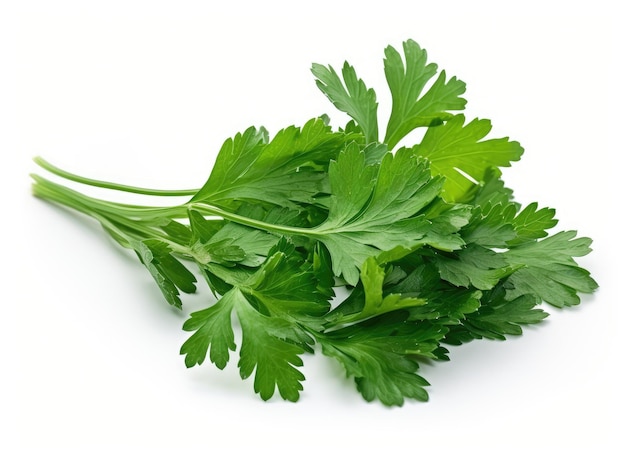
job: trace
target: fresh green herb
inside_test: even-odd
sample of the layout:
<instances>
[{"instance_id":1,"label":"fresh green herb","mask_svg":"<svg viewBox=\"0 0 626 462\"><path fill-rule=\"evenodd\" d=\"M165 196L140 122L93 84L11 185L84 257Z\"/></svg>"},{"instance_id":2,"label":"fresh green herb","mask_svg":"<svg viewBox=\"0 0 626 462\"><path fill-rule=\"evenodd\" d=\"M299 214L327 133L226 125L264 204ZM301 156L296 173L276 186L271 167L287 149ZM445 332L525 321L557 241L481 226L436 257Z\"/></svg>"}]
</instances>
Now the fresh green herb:
<instances>
[{"instance_id":1,"label":"fresh green herb","mask_svg":"<svg viewBox=\"0 0 626 462\"><path fill-rule=\"evenodd\" d=\"M352 117L346 126L334 130L325 116L309 120L300 128L291 125L271 137L264 128L251 127L224 142L206 183L199 189L172 191L148 189L95 180L68 173L36 157L35 162L47 171L74 182L150 196L188 196L179 206L142 206L110 202L85 195L34 174L33 194L64 205L96 219L118 244L134 252L152 276L168 304L181 309L184 294L196 292L198 281L205 280L211 292L205 309L192 313L182 328L191 334L180 350L188 367L202 364L207 358L222 370L237 350L241 378L254 377L254 389L265 401L278 392L284 400L297 401L303 388L302 357L318 351L338 361L366 400L378 400L386 405L402 405L405 399L428 400L427 381L417 373L421 361L448 360L446 345L458 345L478 338L499 339L521 334L523 325L538 323L547 316L542 303L563 307L579 304L579 293L592 293L598 285L573 259L589 253L591 240L565 230L549 236L548 230L556 226L555 211L533 203L522 208L501 179L501 169L520 159L523 149L515 140L487 138L492 126L488 119L464 120L464 83L427 62L426 51L410 40L403 43L403 54L389 46L385 51L384 72L391 91L392 106L384 138L380 140L376 93L367 87L347 62L339 75L331 66L312 65L318 87L338 109ZM418 145L395 147L418 126L427 128ZM240 346L236 345L233 321L235 315L242 333ZM339 287L348 295L338 300Z\"/></svg>"}]
</instances>

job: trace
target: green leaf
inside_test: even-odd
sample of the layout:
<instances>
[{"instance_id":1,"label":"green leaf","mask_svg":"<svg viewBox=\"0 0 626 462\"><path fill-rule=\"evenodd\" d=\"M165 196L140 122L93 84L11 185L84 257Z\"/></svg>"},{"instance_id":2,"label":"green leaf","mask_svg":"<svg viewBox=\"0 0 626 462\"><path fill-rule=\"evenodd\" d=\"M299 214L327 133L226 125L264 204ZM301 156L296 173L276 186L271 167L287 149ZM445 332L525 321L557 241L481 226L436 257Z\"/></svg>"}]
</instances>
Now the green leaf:
<instances>
[{"instance_id":1,"label":"green leaf","mask_svg":"<svg viewBox=\"0 0 626 462\"><path fill-rule=\"evenodd\" d=\"M426 162L419 160L408 150L400 150L394 155L387 153L378 168L367 164L358 146L353 142L330 164L329 173L332 193L327 220L312 231L312 235L326 246L331 256L333 270L336 276L342 276L350 285L356 285L359 278L359 270L367 258L375 256L380 251L387 251L399 246L410 248L421 245L443 246L448 249L448 239L439 240L436 233L430 234L434 229L433 223L419 214L437 196L441 186L441 180L432 178ZM457 248L458 244L453 244L453 248Z\"/></svg>"},{"instance_id":2,"label":"green leaf","mask_svg":"<svg viewBox=\"0 0 626 462\"><path fill-rule=\"evenodd\" d=\"M298 207L300 203L313 203L313 197L320 192L320 183L326 177L322 170L330 159L334 158L345 142L346 138L344 134L332 131L323 119L317 118L307 122L301 129L293 126L280 130L270 142L264 129L251 128L226 141L220 150L208 181L194 196L190 202L215 204L233 210L233 201L264 202L290 208Z\"/></svg>"},{"instance_id":3,"label":"green leaf","mask_svg":"<svg viewBox=\"0 0 626 462\"><path fill-rule=\"evenodd\" d=\"M229 266L233 266L237 263L241 263L246 258L246 254L242 248L233 244L233 240L229 238L223 240L205 244L198 242L194 243L190 248L192 257L201 265L206 265L209 263L214 263Z\"/></svg>"},{"instance_id":4,"label":"green leaf","mask_svg":"<svg viewBox=\"0 0 626 462\"><path fill-rule=\"evenodd\" d=\"M465 84L454 77L446 81L446 73L442 71L428 90L422 94L426 84L437 74L437 65L433 63L427 64L427 52L412 40L407 40L403 45L406 67L399 52L390 46L385 49L384 69L386 77L392 96L392 109L384 141L391 149L405 136L416 128L437 125L448 119L452 116L449 111L465 109L466 100L459 96L465 92Z\"/></svg>"},{"instance_id":5,"label":"green leaf","mask_svg":"<svg viewBox=\"0 0 626 462\"><path fill-rule=\"evenodd\" d=\"M148 270L155 280L167 302L172 305L178 308L182 308L182 303L179 296L179 289L186 293L193 293L196 289L195 283L197 282L195 276L178 260L171 254L171 250L167 243L156 239L148 239L137 242L134 249L140 260Z\"/></svg>"},{"instance_id":6,"label":"green leaf","mask_svg":"<svg viewBox=\"0 0 626 462\"><path fill-rule=\"evenodd\" d=\"M496 167L486 168L484 173L483 180L479 183L471 186L463 197L458 200L462 202L480 206L491 206L497 204L507 205L514 202L513 197L513 191L505 186L501 178L502 172Z\"/></svg>"},{"instance_id":7,"label":"green leaf","mask_svg":"<svg viewBox=\"0 0 626 462\"><path fill-rule=\"evenodd\" d=\"M419 367L417 357L437 358L435 352L439 345L439 341L448 330L444 327L425 322L419 323L406 321L406 313L396 312L377 318L331 332L320 338L323 353L338 360L344 367L348 375L354 377L358 389L367 401L377 399L386 405L401 406L406 398L427 401L428 395L424 387L429 383L416 373Z\"/></svg>"},{"instance_id":8,"label":"green leaf","mask_svg":"<svg viewBox=\"0 0 626 462\"><path fill-rule=\"evenodd\" d=\"M422 142L414 147L414 152L418 155L429 159L433 175L443 175L446 179L443 189L442 197L449 202L454 202L463 197L474 184L482 182L493 168L510 166L511 162L519 160L523 152L523 148L516 141L509 141L508 137L497 139L482 140L491 130L491 121L483 119L475 119L464 126L465 117L461 115L456 115L442 125L429 128L424 136Z\"/></svg>"},{"instance_id":9,"label":"green leaf","mask_svg":"<svg viewBox=\"0 0 626 462\"><path fill-rule=\"evenodd\" d=\"M231 314L236 305L240 301L241 293L236 290L232 290L227 293L210 308L191 313L190 318L183 324L183 330L195 332L181 347L180 354L185 355L185 363L187 367L203 364L210 347L210 359L219 369L223 369L229 361L229 351L235 351L234 333L231 322Z\"/></svg>"},{"instance_id":10,"label":"green leaf","mask_svg":"<svg viewBox=\"0 0 626 462\"><path fill-rule=\"evenodd\" d=\"M291 321L304 322L310 324L319 322L319 318L327 313L330 307L329 298L329 287L320 288L320 282L312 265L302 259L293 245L283 239L274 247L265 263L246 283L242 290L251 297L253 297L266 312L275 317L282 317Z\"/></svg>"},{"instance_id":11,"label":"green leaf","mask_svg":"<svg viewBox=\"0 0 626 462\"><path fill-rule=\"evenodd\" d=\"M461 234L465 242L492 248L505 248L509 242L518 236L516 229L513 223L517 209L517 205L512 203L506 204L498 203L494 204L489 203L474 208L472 216L468 225L462 229Z\"/></svg>"},{"instance_id":12,"label":"green leaf","mask_svg":"<svg viewBox=\"0 0 626 462\"><path fill-rule=\"evenodd\" d=\"M306 351L312 352L313 339L309 333L322 330L323 318L330 306L328 299L332 295L327 288L321 289L313 266L304 260L292 244L283 239L272 248L266 261L255 271L240 279L230 279L233 285L214 306L192 314L184 326L184 330L196 332L185 342L180 353L186 355L185 361L188 367L202 363L210 348L210 358L220 369L225 366L229 357L228 350L235 350L230 313L235 312L241 324L242 336L239 365L242 379L255 374L254 389L265 400L273 397L276 388L284 399L294 401L298 399L304 377L297 368L303 364L299 356Z\"/></svg>"},{"instance_id":13,"label":"green leaf","mask_svg":"<svg viewBox=\"0 0 626 462\"><path fill-rule=\"evenodd\" d=\"M190 242L192 233L189 227L175 220L171 219L164 219L163 224L159 226L167 235L171 241L181 245L186 245Z\"/></svg>"},{"instance_id":14,"label":"green leaf","mask_svg":"<svg viewBox=\"0 0 626 462\"><path fill-rule=\"evenodd\" d=\"M234 335L231 323L231 312L235 310L240 321L243 334L239 361L240 375L244 380L254 374L254 390L265 400L271 399L277 387L284 400L298 401L304 375L296 368L302 366L300 355L306 350L293 341L300 339L294 336L294 326L284 319L266 316L258 312L240 289L236 288L230 291L212 307L192 314L190 319L184 325L183 330L196 332L181 346L181 354L186 354L185 361L187 367L202 364L210 347L210 359L218 368L223 369L229 360L229 350L235 351Z\"/></svg>"},{"instance_id":15,"label":"green leaf","mask_svg":"<svg viewBox=\"0 0 626 462\"><path fill-rule=\"evenodd\" d=\"M503 254L509 262L520 263L530 266L540 266L547 263L557 263L572 266L578 266L573 258L585 256L591 251L591 247L592 239L585 237L577 237L577 231L562 231L539 241L523 244L509 250Z\"/></svg>"},{"instance_id":16,"label":"green leaf","mask_svg":"<svg viewBox=\"0 0 626 462\"><path fill-rule=\"evenodd\" d=\"M238 133L232 138L227 139L220 149L208 180L204 185L192 198L190 202L213 201L221 201L237 198L236 189L244 188L248 177L254 181L256 177L254 170L252 175L248 174L248 170L259 161L260 154L268 141L268 132L263 128L250 127L242 133ZM234 186L235 192L230 191Z\"/></svg>"},{"instance_id":17,"label":"green leaf","mask_svg":"<svg viewBox=\"0 0 626 462\"><path fill-rule=\"evenodd\" d=\"M400 293L406 296L427 299L427 304L420 309L412 309L409 313L409 320L432 320L437 319L440 324L447 326L456 324L468 314L477 310L480 306L480 300L482 296L482 292L471 287L465 288L452 285L441 278L436 265L428 260L424 259L410 265L404 265L409 272L405 278L387 289L389 292Z\"/></svg>"},{"instance_id":18,"label":"green leaf","mask_svg":"<svg viewBox=\"0 0 626 462\"><path fill-rule=\"evenodd\" d=\"M501 279L510 274L518 267L515 265L510 265L506 258L501 254L477 245L471 245L457 252L450 254L438 254L435 262L442 279L460 287L474 287L481 290L488 290L493 288Z\"/></svg>"},{"instance_id":19,"label":"green leaf","mask_svg":"<svg viewBox=\"0 0 626 462\"><path fill-rule=\"evenodd\" d=\"M579 267L573 258L586 255L590 252L591 239L582 237L576 238L576 231L564 231L538 241L528 242L512 248L503 254L509 264L525 266L508 277L506 286L508 299L513 299L526 294L533 295L546 302L557 307L571 306L581 303L577 292L586 293L592 293L598 286L587 270Z\"/></svg>"},{"instance_id":20,"label":"green leaf","mask_svg":"<svg viewBox=\"0 0 626 462\"><path fill-rule=\"evenodd\" d=\"M466 315L459 324L450 326L450 330L442 342L459 345L477 339L487 338L497 340L505 340L508 335L522 335L522 326L539 323L549 315L544 310L535 307L539 301L534 295L522 295L516 298L508 299L503 285L498 285L494 290L487 292L481 301L481 305L479 309Z\"/></svg>"},{"instance_id":21,"label":"green leaf","mask_svg":"<svg viewBox=\"0 0 626 462\"><path fill-rule=\"evenodd\" d=\"M554 209L546 208L538 209L537 203L532 203L518 212L519 205L514 202L499 202L494 204L489 203L475 208L472 218L461 234L465 242L490 247L501 248L512 247L547 236L547 229L553 228L557 223Z\"/></svg>"},{"instance_id":22,"label":"green leaf","mask_svg":"<svg viewBox=\"0 0 626 462\"><path fill-rule=\"evenodd\" d=\"M375 90L367 88L364 82L358 78L353 67L345 61L342 71L343 83L341 78L331 65L327 67L319 64L313 64L311 69L316 79L316 85L340 111L345 112L354 119L364 134L366 143L378 141L377 105Z\"/></svg>"},{"instance_id":23,"label":"green leaf","mask_svg":"<svg viewBox=\"0 0 626 462\"><path fill-rule=\"evenodd\" d=\"M402 294L394 293L383 296L383 286L386 276L385 270L377 264L375 259L369 258L365 263L361 272L361 279L365 292L365 303L360 318L365 319L392 311L426 305L427 301L424 299L409 297L403 297Z\"/></svg>"},{"instance_id":24,"label":"green leaf","mask_svg":"<svg viewBox=\"0 0 626 462\"><path fill-rule=\"evenodd\" d=\"M462 324L477 338L486 338L504 340L507 335L522 335L522 326L526 325L539 323L549 315L539 308L535 308L537 304L537 299L529 295L523 295L511 300L501 300L493 304L487 304L474 313L468 315L466 321Z\"/></svg>"},{"instance_id":25,"label":"green leaf","mask_svg":"<svg viewBox=\"0 0 626 462\"><path fill-rule=\"evenodd\" d=\"M189 214L191 227L195 237L192 243L193 256L199 263L204 264L211 262L223 264L236 263L251 267L258 267L266 258L272 247L277 244L280 236L231 222L222 223L222 226L217 229L210 225L210 221L205 219L200 213L192 210Z\"/></svg>"},{"instance_id":26,"label":"green leaf","mask_svg":"<svg viewBox=\"0 0 626 462\"><path fill-rule=\"evenodd\" d=\"M332 311L327 318L331 321L333 326L358 322L387 313L398 310L404 310L425 305L428 300L407 296L401 293L393 293L383 294L383 287L388 273L378 264L374 258L368 258L363 265L360 276L361 286L355 289L348 300Z\"/></svg>"},{"instance_id":27,"label":"green leaf","mask_svg":"<svg viewBox=\"0 0 626 462\"><path fill-rule=\"evenodd\" d=\"M265 316L258 312L248 303L242 299L237 312L242 328L243 333L239 364L241 378L246 379L255 373L254 384L254 389L264 400L268 400L274 395L276 387L283 399L296 402L299 397L299 393L303 388L301 383L306 377L296 368L302 366L301 354L305 351L303 347L292 342L293 326L283 319Z\"/></svg>"},{"instance_id":28,"label":"green leaf","mask_svg":"<svg viewBox=\"0 0 626 462\"><path fill-rule=\"evenodd\" d=\"M554 218L556 211L551 208L547 208L538 209L538 203L531 203L520 212L512 221L517 237L506 244L513 246L533 240L545 237L548 235L546 230L555 227L558 221Z\"/></svg>"}]
</instances>

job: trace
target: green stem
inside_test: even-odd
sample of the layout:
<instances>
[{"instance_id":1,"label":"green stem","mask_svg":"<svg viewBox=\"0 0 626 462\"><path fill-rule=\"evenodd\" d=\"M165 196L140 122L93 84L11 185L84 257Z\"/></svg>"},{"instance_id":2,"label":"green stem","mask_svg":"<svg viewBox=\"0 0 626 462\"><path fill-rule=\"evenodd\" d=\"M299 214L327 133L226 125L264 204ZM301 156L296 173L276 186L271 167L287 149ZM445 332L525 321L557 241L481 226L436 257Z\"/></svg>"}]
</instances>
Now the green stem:
<instances>
[{"instance_id":1,"label":"green stem","mask_svg":"<svg viewBox=\"0 0 626 462\"><path fill-rule=\"evenodd\" d=\"M254 219L223 210L213 205L202 203L191 203L186 206L191 210L195 210L204 214L208 214L225 218L233 222L258 229L264 230L270 232L275 232L283 234L297 235L314 237L322 234L314 228L303 228L274 224Z\"/></svg>"},{"instance_id":2,"label":"green stem","mask_svg":"<svg viewBox=\"0 0 626 462\"><path fill-rule=\"evenodd\" d=\"M55 202L73 209L97 220L115 237L118 242L126 247L133 247L132 243L138 240L150 238L157 238L167 242L173 250L179 253L189 254L189 249L170 240L166 233L159 229L150 226L150 221L146 222L132 217L125 214L125 209L119 205L96 199L90 197L36 175L31 175L35 181L33 185L33 194L43 199ZM161 220L161 223L164 215L160 214Z\"/></svg>"},{"instance_id":3,"label":"green stem","mask_svg":"<svg viewBox=\"0 0 626 462\"><path fill-rule=\"evenodd\" d=\"M129 217L133 217L147 222L151 220L160 221L164 218L187 218L187 208L185 205L164 207L146 206L126 204L103 200L87 196L69 188L60 185L35 174L30 175L36 181L33 187L33 191L36 195L38 189L42 189L37 185L46 185L47 190L64 191L64 196L78 198L84 202L89 204L89 207L102 211L110 212Z\"/></svg>"},{"instance_id":4,"label":"green stem","mask_svg":"<svg viewBox=\"0 0 626 462\"><path fill-rule=\"evenodd\" d=\"M35 157L34 162L41 167L50 172L60 177L82 184L108 189L145 195L158 196L192 196L197 193L198 189L176 190L163 190L138 187L93 179L77 175L58 168L40 157Z\"/></svg>"},{"instance_id":5,"label":"green stem","mask_svg":"<svg viewBox=\"0 0 626 462\"><path fill-rule=\"evenodd\" d=\"M327 233L328 229L310 228L303 228L269 223L233 213L210 204L193 202L176 206L162 207L131 205L112 202L87 196L74 190L34 174L30 176L36 181L33 185L33 193L41 198L60 203L92 217L104 224L103 217L108 224L118 224L115 228L118 233L127 237L128 233L120 232L120 226L130 232L138 238L146 238L155 237L170 242L166 234L159 229L165 219L177 219L187 218L189 210L194 210L206 215L217 216L253 228L281 234L304 236L315 238ZM172 246L180 253L186 253L182 247L172 242Z\"/></svg>"}]
</instances>

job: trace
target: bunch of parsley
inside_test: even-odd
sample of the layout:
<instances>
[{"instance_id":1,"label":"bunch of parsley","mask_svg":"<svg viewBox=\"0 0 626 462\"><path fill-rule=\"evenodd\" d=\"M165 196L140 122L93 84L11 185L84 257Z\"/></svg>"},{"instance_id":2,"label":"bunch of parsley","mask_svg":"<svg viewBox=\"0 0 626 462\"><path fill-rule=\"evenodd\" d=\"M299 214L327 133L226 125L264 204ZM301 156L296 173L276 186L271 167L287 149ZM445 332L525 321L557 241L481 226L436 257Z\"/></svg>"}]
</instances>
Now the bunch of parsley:
<instances>
[{"instance_id":1,"label":"bunch of parsley","mask_svg":"<svg viewBox=\"0 0 626 462\"><path fill-rule=\"evenodd\" d=\"M183 205L164 207L131 205L95 199L34 174L33 194L92 216L122 246L133 251L152 276L168 304L181 309L181 292L194 293L199 277L206 281L214 297L209 307L192 313L182 328L191 334L180 350L188 367L202 364L207 358L222 370L238 348L238 365L242 379L254 376L254 390L266 401L277 391L285 400L298 401L304 378L300 368L304 354L319 351L341 363L366 401L379 400L386 405L402 405L406 397L426 401L428 382L417 373L421 361L448 360L446 345L457 345L477 339L500 339L522 333L522 326L539 322L548 315L539 306L544 302L559 308L580 303L579 293L591 293L598 285L573 259L589 253L591 240L570 231L547 234L556 225L555 210L532 204L522 207L503 183L500 169L521 158L523 147L507 138L488 138L492 123L484 118L467 121L463 115L465 84L428 62L426 52L412 40L403 43L402 53L390 46L385 49L384 70L393 101L384 136L379 135L376 93L358 78L353 67L345 63L340 73L330 66L312 65L317 86L337 108L352 117L345 127L332 129L326 116L309 120L302 127L290 126L272 136L263 128L252 127L224 141L209 177L201 189L177 191L152 190L89 179L63 171L39 158L34 160L47 171L78 183L154 196L192 196ZM404 137L421 126L426 130L418 145L397 147ZM241 330L241 345L235 344L235 315ZM346 296L337 297L339 287Z\"/></svg>"}]
</instances>

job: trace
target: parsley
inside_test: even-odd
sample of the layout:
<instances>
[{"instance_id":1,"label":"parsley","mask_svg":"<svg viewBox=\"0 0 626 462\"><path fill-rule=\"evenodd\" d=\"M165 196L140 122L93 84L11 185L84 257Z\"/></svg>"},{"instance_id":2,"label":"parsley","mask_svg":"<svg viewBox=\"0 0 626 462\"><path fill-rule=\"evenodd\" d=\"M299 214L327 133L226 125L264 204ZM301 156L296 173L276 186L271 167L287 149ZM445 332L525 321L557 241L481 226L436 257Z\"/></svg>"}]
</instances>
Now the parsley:
<instances>
[{"instance_id":1,"label":"parsley","mask_svg":"<svg viewBox=\"0 0 626 462\"><path fill-rule=\"evenodd\" d=\"M465 84L428 62L426 51L410 40L403 43L402 53L390 46L385 50L384 70L392 98L391 112L381 140L376 93L359 78L351 64L345 63L340 74L331 66L312 65L317 86L339 110L352 117L346 126L333 129L325 116L311 119L301 127L289 126L272 136L263 128L251 127L223 142L206 183L198 189L171 191L148 189L85 178L62 170L37 157L34 162L50 173L78 183L143 195L187 197L179 205L164 207L116 203L88 196L34 174L33 194L95 218L117 243L134 252L151 275L168 304L182 310L184 295L196 292L199 281L204 280L213 294L206 308L192 313L182 327L191 334L179 350L188 368L208 360L223 370L236 352L241 379L253 378L254 390L265 401L278 393L284 400L297 401L303 388L302 358L317 351L339 362L365 399L401 406L405 399L428 400L427 381L418 374L420 362L449 359L446 345L458 345L481 338L504 340L508 336L521 334L523 326L540 322L548 315L541 305L563 307L580 304L580 293L592 293L598 285L574 259L589 254L591 241L571 230L548 234L557 223L554 209L517 203L501 178L501 168L519 160L524 150L516 140L489 138L491 122L485 119L466 120L463 114ZM422 140L414 146L396 146L417 127L426 127ZM344 287L349 295L339 302L337 288ZM234 329L241 329L241 345L236 345Z\"/></svg>"}]
</instances>

